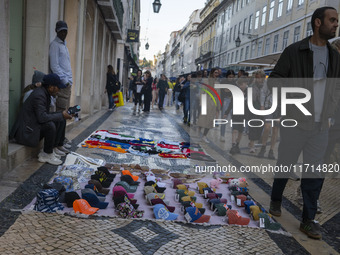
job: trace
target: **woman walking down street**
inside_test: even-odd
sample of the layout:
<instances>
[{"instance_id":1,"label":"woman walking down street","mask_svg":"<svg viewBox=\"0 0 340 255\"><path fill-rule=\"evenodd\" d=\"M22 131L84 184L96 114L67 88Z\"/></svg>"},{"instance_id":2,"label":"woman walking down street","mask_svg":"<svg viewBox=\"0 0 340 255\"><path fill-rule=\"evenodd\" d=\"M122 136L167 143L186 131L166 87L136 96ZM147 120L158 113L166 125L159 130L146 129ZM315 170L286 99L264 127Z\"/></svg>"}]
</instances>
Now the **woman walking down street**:
<instances>
[{"instance_id":1,"label":"woman walking down street","mask_svg":"<svg viewBox=\"0 0 340 255\"><path fill-rule=\"evenodd\" d=\"M158 78L155 78L152 84L152 102L151 104L152 110L153 108L156 103L157 92L157 88Z\"/></svg>"},{"instance_id":2,"label":"woman walking down street","mask_svg":"<svg viewBox=\"0 0 340 255\"><path fill-rule=\"evenodd\" d=\"M118 80L113 69L113 67L112 65L108 65L107 68L107 78L105 92L108 96L109 106L109 110L111 110L111 111L116 107L114 103L113 94L115 94L120 89L118 84Z\"/></svg>"},{"instance_id":3,"label":"woman walking down street","mask_svg":"<svg viewBox=\"0 0 340 255\"><path fill-rule=\"evenodd\" d=\"M163 74L162 73L161 78L158 83L157 86L159 98L159 102L158 107L160 110L163 110L164 100L165 95L167 92L168 88L168 84L166 78L167 77Z\"/></svg>"},{"instance_id":4,"label":"woman walking down street","mask_svg":"<svg viewBox=\"0 0 340 255\"><path fill-rule=\"evenodd\" d=\"M222 115L223 114L225 113L228 108L232 98L232 96L231 92L227 89L222 89L221 91L222 103L223 101L222 108ZM235 85L236 84L235 79L235 72L232 70L228 70L226 74L226 78L227 78L226 82L229 84ZM223 142L225 141L225 135L226 125L221 125L220 133L221 137L220 136L220 141ZM221 115L222 120L224 117L225 116ZM229 116L225 117L228 118L228 117ZM230 115L229 113L228 115Z\"/></svg>"},{"instance_id":5,"label":"woman walking down street","mask_svg":"<svg viewBox=\"0 0 340 255\"><path fill-rule=\"evenodd\" d=\"M186 81L184 85L182 85L182 90L186 91L185 92L185 99L183 107L184 119L184 123L187 123L189 127L190 125L190 113L189 115L190 109L190 88L191 76L190 73L187 77Z\"/></svg>"},{"instance_id":6,"label":"woman walking down street","mask_svg":"<svg viewBox=\"0 0 340 255\"><path fill-rule=\"evenodd\" d=\"M185 80L184 76L180 76L177 80L174 90L175 92L175 100L176 110L180 110L179 109L180 104L179 97L181 90L183 84L184 86Z\"/></svg>"},{"instance_id":7,"label":"woman walking down street","mask_svg":"<svg viewBox=\"0 0 340 255\"><path fill-rule=\"evenodd\" d=\"M133 109L134 110L136 110L137 104L139 105L138 110L139 111L141 110L142 102L141 98L142 94L143 83L142 82L142 71L140 70L138 70L137 75L134 79L134 86L133 90L134 90L135 105Z\"/></svg>"},{"instance_id":8,"label":"woman walking down street","mask_svg":"<svg viewBox=\"0 0 340 255\"><path fill-rule=\"evenodd\" d=\"M166 105L168 106L172 106L173 104L173 92L174 86L173 82L169 79L168 80L168 87L169 87L167 91L167 100Z\"/></svg>"},{"instance_id":9,"label":"woman walking down street","mask_svg":"<svg viewBox=\"0 0 340 255\"><path fill-rule=\"evenodd\" d=\"M133 93L134 89L133 91L134 85L134 76L131 75L129 79L129 83L128 94L129 99L127 99L131 102L134 102L133 95Z\"/></svg>"},{"instance_id":10,"label":"woman walking down street","mask_svg":"<svg viewBox=\"0 0 340 255\"><path fill-rule=\"evenodd\" d=\"M209 140L207 139L207 135L210 129L213 128L213 122L215 118L219 118L218 115L219 108L218 107L218 103L216 107L213 101L208 96L207 103L207 109L209 109L209 114L205 115L200 115L198 119L197 126L198 126L203 129L203 133L202 140L207 143L209 143ZM203 79L203 83L207 83L211 86L215 86L214 85L217 81L219 74L218 70L216 68L212 68L210 73L209 80L205 79Z\"/></svg>"},{"instance_id":11,"label":"woman walking down street","mask_svg":"<svg viewBox=\"0 0 340 255\"><path fill-rule=\"evenodd\" d=\"M153 78L151 77L151 73L148 69L145 73L144 79L142 82L144 85L143 84L144 102L144 107L143 111L146 112L150 112L150 106L152 94L152 86Z\"/></svg>"}]
</instances>

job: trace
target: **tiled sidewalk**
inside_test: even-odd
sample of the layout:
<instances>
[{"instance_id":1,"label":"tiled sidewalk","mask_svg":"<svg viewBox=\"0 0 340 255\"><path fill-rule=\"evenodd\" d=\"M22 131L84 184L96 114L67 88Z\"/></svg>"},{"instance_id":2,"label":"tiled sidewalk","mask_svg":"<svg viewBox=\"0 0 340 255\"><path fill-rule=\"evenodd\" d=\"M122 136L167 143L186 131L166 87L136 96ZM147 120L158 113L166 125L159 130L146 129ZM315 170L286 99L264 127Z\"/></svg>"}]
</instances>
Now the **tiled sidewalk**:
<instances>
[{"instance_id":1,"label":"tiled sidewalk","mask_svg":"<svg viewBox=\"0 0 340 255\"><path fill-rule=\"evenodd\" d=\"M269 236L265 230L235 226L202 226L190 224L183 224L166 221L132 220L117 218L95 218L87 219L53 213L30 212L22 214L6 233L0 239L0 254L7 254L123 254L284 254L281 250Z\"/></svg>"}]
</instances>

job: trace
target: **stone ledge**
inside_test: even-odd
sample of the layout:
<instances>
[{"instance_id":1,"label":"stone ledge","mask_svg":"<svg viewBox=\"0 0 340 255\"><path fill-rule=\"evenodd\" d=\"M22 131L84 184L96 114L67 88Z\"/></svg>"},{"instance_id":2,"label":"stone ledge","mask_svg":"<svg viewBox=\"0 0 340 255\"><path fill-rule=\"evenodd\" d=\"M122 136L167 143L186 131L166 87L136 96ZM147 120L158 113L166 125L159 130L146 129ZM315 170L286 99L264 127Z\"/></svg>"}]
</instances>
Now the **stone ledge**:
<instances>
[{"instance_id":1,"label":"stone ledge","mask_svg":"<svg viewBox=\"0 0 340 255\"><path fill-rule=\"evenodd\" d=\"M35 148L22 145L11 142L9 142L8 147L7 167L7 171L3 172L0 173L0 178L7 172L11 171L12 170L21 164L25 161L29 159L37 156L40 150L43 146L43 141L41 141L38 147ZM81 115L82 119L80 121L76 122L72 120L68 120L66 126L66 134L75 127L79 125L82 122L89 118L90 115L86 114Z\"/></svg>"}]
</instances>

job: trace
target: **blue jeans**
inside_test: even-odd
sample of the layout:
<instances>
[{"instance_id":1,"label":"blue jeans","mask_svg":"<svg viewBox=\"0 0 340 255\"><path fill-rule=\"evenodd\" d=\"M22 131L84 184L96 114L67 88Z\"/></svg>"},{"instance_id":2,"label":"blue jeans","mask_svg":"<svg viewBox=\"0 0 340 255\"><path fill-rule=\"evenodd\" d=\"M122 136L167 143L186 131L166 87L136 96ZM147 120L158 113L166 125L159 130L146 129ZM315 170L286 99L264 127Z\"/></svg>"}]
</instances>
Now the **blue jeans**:
<instances>
[{"instance_id":1,"label":"blue jeans","mask_svg":"<svg viewBox=\"0 0 340 255\"><path fill-rule=\"evenodd\" d=\"M113 92L109 93L110 92L107 92L109 104L109 109L113 108L114 102L113 96Z\"/></svg>"},{"instance_id":2,"label":"blue jeans","mask_svg":"<svg viewBox=\"0 0 340 255\"><path fill-rule=\"evenodd\" d=\"M186 122L190 122L190 97L186 97L185 100L183 108L184 116L184 118L188 121Z\"/></svg>"},{"instance_id":3,"label":"blue jeans","mask_svg":"<svg viewBox=\"0 0 340 255\"><path fill-rule=\"evenodd\" d=\"M328 130L320 130L321 124L316 122L313 130L305 130L295 127L281 127L280 131L281 137L278 152L277 166L293 166L297 163L300 153L303 152L303 166L310 165L305 173L306 168L304 166L301 182L301 189L304 203L302 216L303 220L314 220L317 209L317 201L319 197L324 180L321 175L318 175L318 172L313 173L311 166L314 166L315 170L319 164L322 164L328 142ZM275 176L275 177L272 189L271 200L274 201L282 201L282 195L288 180L287 175L279 174Z\"/></svg>"},{"instance_id":4,"label":"blue jeans","mask_svg":"<svg viewBox=\"0 0 340 255\"><path fill-rule=\"evenodd\" d=\"M178 99L180 92L175 92L175 103L176 109L179 109L179 100Z\"/></svg>"}]
</instances>

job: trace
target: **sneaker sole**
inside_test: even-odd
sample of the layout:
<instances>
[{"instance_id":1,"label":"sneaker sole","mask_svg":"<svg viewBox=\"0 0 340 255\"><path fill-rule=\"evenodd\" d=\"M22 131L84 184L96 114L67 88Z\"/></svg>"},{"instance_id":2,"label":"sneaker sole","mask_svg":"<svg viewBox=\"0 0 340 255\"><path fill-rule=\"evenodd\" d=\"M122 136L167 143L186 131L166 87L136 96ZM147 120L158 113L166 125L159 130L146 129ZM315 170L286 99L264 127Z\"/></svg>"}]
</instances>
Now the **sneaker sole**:
<instances>
[{"instance_id":1,"label":"sneaker sole","mask_svg":"<svg viewBox=\"0 0 340 255\"><path fill-rule=\"evenodd\" d=\"M269 209L269 213L273 215L273 216L280 217L282 213L278 213L274 212L273 211Z\"/></svg>"},{"instance_id":2,"label":"sneaker sole","mask_svg":"<svg viewBox=\"0 0 340 255\"><path fill-rule=\"evenodd\" d=\"M322 237L322 235L314 235L310 233L303 228L300 227L299 230L304 233L309 237L315 239L321 239Z\"/></svg>"}]
</instances>

